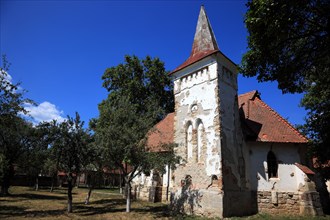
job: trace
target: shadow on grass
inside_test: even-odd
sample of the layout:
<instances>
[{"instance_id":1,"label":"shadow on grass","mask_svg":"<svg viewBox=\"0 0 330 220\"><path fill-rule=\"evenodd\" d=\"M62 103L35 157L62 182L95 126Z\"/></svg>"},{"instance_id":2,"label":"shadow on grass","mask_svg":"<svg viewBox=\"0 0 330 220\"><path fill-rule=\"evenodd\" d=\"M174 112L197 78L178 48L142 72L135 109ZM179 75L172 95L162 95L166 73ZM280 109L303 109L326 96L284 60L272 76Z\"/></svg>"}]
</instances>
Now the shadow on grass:
<instances>
[{"instance_id":1,"label":"shadow on grass","mask_svg":"<svg viewBox=\"0 0 330 220\"><path fill-rule=\"evenodd\" d=\"M80 214L86 216L101 214L119 212L124 212L126 209L120 206L126 204L126 200L122 199L102 199L93 202L89 205L85 205L82 203L79 204L74 206L75 213ZM100 205L102 206L97 206Z\"/></svg>"},{"instance_id":2,"label":"shadow on grass","mask_svg":"<svg viewBox=\"0 0 330 220\"><path fill-rule=\"evenodd\" d=\"M153 213L154 216L158 218L165 217L169 217L171 216L169 210L168 205L163 204L160 206L146 206L143 208L137 208L133 209L134 212L143 213Z\"/></svg>"},{"instance_id":3,"label":"shadow on grass","mask_svg":"<svg viewBox=\"0 0 330 220\"><path fill-rule=\"evenodd\" d=\"M80 215L85 216L99 215L108 213L125 212L126 210L126 200L124 199L102 199L91 203L90 205L85 205L82 203L78 204L80 205L75 205L74 210L75 213ZM136 208L132 207L131 212L140 213L152 213L156 218L165 217L169 217L168 206L164 204L160 204L162 205L140 207ZM134 202L131 204L134 205ZM97 206L100 205L102 206Z\"/></svg>"},{"instance_id":4,"label":"shadow on grass","mask_svg":"<svg viewBox=\"0 0 330 220\"><path fill-rule=\"evenodd\" d=\"M33 200L66 200L66 198L61 196L51 195L34 194L27 193L24 193L20 194L12 194L8 197L15 198L23 198Z\"/></svg>"},{"instance_id":5,"label":"shadow on grass","mask_svg":"<svg viewBox=\"0 0 330 220\"><path fill-rule=\"evenodd\" d=\"M4 219L10 217L22 217L20 216L29 217L39 217L56 216L61 215L65 213L65 210L36 210L28 211L24 208L16 206L5 206L1 205L0 208L0 219Z\"/></svg>"},{"instance_id":6,"label":"shadow on grass","mask_svg":"<svg viewBox=\"0 0 330 220\"><path fill-rule=\"evenodd\" d=\"M101 205L106 204L117 205L121 205L126 204L126 200L124 199L119 199L121 198L117 199L114 198L110 199L100 199L95 201L90 204L94 205L92 204Z\"/></svg>"}]
</instances>

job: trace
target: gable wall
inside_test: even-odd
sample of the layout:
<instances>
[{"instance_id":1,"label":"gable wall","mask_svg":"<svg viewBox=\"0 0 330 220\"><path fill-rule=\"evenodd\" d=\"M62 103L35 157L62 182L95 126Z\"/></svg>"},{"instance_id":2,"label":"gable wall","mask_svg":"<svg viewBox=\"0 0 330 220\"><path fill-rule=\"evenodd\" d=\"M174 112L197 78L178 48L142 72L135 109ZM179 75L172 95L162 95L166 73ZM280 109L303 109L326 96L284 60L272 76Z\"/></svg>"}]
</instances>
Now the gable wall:
<instances>
[{"instance_id":1,"label":"gable wall","mask_svg":"<svg viewBox=\"0 0 330 220\"><path fill-rule=\"evenodd\" d=\"M261 191L277 190L282 191L287 191L292 192L297 191L299 185L297 181L296 169L295 162L301 163L300 152L301 151L299 145L295 144L267 143L263 143L249 142L248 145L249 149L250 163L250 178L252 190ZM270 150L273 151L278 161L278 178L272 178L269 180L267 172L267 155Z\"/></svg>"}]
</instances>

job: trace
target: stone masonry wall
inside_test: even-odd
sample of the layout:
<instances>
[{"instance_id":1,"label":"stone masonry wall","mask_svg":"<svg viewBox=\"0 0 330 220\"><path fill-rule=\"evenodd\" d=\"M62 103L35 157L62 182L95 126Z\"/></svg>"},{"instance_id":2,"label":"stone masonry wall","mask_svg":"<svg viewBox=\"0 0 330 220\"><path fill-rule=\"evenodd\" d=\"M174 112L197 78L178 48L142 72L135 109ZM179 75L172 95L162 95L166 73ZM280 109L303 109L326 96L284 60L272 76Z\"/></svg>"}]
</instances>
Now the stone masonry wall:
<instances>
[{"instance_id":1,"label":"stone masonry wall","mask_svg":"<svg viewBox=\"0 0 330 220\"><path fill-rule=\"evenodd\" d=\"M218 66L217 72L218 76L218 86L217 97L220 114L220 123L221 151L222 175L224 196L223 205L223 217L240 216L252 214L256 213L256 197L252 195L250 190L247 185L246 164L246 156L249 156L245 150L244 137L242 132L239 113L237 91L237 67L227 59L220 54L217 56Z\"/></svg>"},{"instance_id":2,"label":"stone masonry wall","mask_svg":"<svg viewBox=\"0 0 330 220\"><path fill-rule=\"evenodd\" d=\"M174 211L189 214L203 215L210 212L213 216L222 216L222 207L223 195L220 187L210 188L213 177L222 183L221 168L219 116L219 110L217 100L218 89L217 70L217 63L214 57L208 57L202 61L190 66L191 70L187 68L186 72L178 72L174 81L175 108L174 127L174 140L177 145L175 149L175 153L183 158L176 168L171 178L172 193L171 196L171 203Z\"/></svg>"},{"instance_id":3,"label":"stone masonry wall","mask_svg":"<svg viewBox=\"0 0 330 220\"><path fill-rule=\"evenodd\" d=\"M170 192L168 192L166 187L158 186L152 186L138 185L134 185L133 184L131 194L132 192L132 199L136 199L145 201L154 202L169 202L170 196ZM167 192L168 193L168 197L167 194Z\"/></svg>"},{"instance_id":4,"label":"stone masonry wall","mask_svg":"<svg viewBox=\"0 0 330 220\"><path fill-rule=\"evenodd\" d=\"M293 215L323 215L322 209L321 205L319 201L319 195L316 191L302 192L287 192L265 191L260 191L257 193L258 199L258 206L259 212L263 213L267 213L276 215L280 214Z\"/></svg>"}]
</instances>

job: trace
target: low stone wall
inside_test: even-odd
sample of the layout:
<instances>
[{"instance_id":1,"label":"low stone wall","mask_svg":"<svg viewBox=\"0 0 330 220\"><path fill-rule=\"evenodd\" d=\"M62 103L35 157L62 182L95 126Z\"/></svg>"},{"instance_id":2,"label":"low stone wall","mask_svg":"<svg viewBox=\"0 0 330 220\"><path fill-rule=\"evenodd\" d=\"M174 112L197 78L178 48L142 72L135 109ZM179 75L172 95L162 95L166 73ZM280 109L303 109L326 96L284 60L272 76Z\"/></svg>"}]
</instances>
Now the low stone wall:
<instances>
[{"instance_id":1,"label":"low stone wall","mask_svg":"<svg viewBox=\"0 0 330 220\"><path fill-rule=\"evenodd\" d=\"M167 194L167 189L166 187L156 186L158 187L153 186L149 187L141 185L133 185L132 188L132 198L141 200L145 201L154 202L169 202L170 198L170 194L168 191L168 197Z\"/></svg>"},{"instance_id":2,"label":"low stone wall","mask_svg":"<svg viewBox=\"0 0 330 220\"><path fill-rule=\"evenodd\" d=\"M258 199L258 211L260 212L272 214L276 215L278 214L301 215L323 215L322 208L321 206L318 192L314 191L302 192L288 192L266 191L260 191L257 193Z\"/></svg>"}]
</instances>

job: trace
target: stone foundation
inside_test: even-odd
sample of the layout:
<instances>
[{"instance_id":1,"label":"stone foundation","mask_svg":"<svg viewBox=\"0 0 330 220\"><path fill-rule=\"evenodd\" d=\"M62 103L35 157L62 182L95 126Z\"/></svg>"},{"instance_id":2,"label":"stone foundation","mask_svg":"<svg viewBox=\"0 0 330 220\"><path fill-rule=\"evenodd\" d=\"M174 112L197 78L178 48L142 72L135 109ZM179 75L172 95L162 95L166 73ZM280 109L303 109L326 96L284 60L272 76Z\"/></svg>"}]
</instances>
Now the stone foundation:
<instances>
[{"instance_id":1,"label":"stone foundation","mask_svg":"<svg viewBox=\"0 0 330 220\"><path fill-rule=\"evenodd\" d=\"M260 191L257 193L258 199L258 211L262 213L267 213L275 215L279 214L300 215L309 215L316 216L323 215L322 208L321 206L318 192L314 191L302 192L287 192L265 191Z\"/></svg>"},{"instance_id":2,"label":"stone foundation","mask_svg":"<svg viewBox=\"0 0 330 220\"><path fill-rule=\"evenodd\" d=\"M275 191L243 192L238 192L232 191L224 193L220 191L218 187L213 186L208 189L199 189L183 188L172 191L172 193L167 195L167 187L145 187L141 185L136 185L132 187L132 198L153 202L169 202L171 199L171 210L175 213L180 213L191 214L209 217L217 217L221 216L225 217L234 216L243 216L258 213L267 213L273 215L302 215L319 216L323 215L322 207L320 202L319 193L315 191L299 192L279 192ZM237 212L237 208L234 204L239 204L240 209Z\"/></svg>"},{"instance_id":3,"label":"stone foundation","mask_svg":"<svg viewBox=\"0 0 330 220\"><path fill-rule=\"evenodd\" d=\"M165 202L163 203L169 202L170 198L170 194L169 192L167 197L167 189L168 188L159 186L155 187L154 186L148 187L141 185L134 185L132 188L132 197L133 199L137 199L145 201L154 202Z\"/></svg>"},{"instance_id":4,"label":"stone foundation","mask_svg":"<svg viewBox=\"0 0 330 220\"><path fill-rule=\"evenodd\" d=\"M223 201L224 208L223 217L243 216L254 215L252 214L257 214L258 210L257 197L256 192L250 191L225 191L224 194L224 203Z\"/></svg>"},{"instance_id":5,"label":"stone foundation","mask_svg":"<svg viewBox=\"0 0 330 220\"><path fill-rule=\"evenodd\" d=\"M173 213L176 214L180 213L190 215L196 215L210 217L218 217L223 216L223 193L218 190L210 189L212 190L204 189L191 189L182 187L182 188L176 190L171 192L171 203L170 208Z\"/></svg>"}]
</instances>

